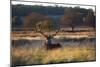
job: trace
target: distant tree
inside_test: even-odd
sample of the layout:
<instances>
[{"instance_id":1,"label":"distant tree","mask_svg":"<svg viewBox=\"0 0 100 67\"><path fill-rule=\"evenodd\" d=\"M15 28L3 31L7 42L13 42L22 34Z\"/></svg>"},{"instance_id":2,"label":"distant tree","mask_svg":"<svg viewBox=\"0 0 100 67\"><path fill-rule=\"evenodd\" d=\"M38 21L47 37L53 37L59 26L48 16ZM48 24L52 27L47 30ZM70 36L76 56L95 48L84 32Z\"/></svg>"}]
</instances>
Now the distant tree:
<instances>
[{"instance_id":1,"label":"distant tree","mask_svg":"<svg viewBox=\"0 0 100 67\"><path fill-rule=\"evenodd\" d=\"M79 26L83 24L83 17L81 13L74 13L70 14L65 14L61 19L61 25L62 23L64 27L65 25L65 27L69 26L73 29L71 30L74 31L74 27L77 26Z\"/></svg>"},{"instance_id":2,"label":"distant tree","mask_svg":"<svg viewBox=\"0 0 100 67\"><path fill-rule=\"evenodd\" d=\"M74 7L65 7L64 10L64 14L68 15L78 13L82 14L83 18L84 17L87 15L88 11L88 9L82 8L81 8L78 6Z\"/></svg>"},{"instance_id":3,"label":"distant tree","mask_svg":"<svg viewBox=\"0 0 100 67\"><path fill-rule=\"evenodd\" d=\"M44 20L45 16L44 18L44 15L37 13L33 12L31 13L27 16L25 16L24 25L25 30L29 29L30 27L30 29L34 28L36 23L40 21Z\"/></svg>"},{"instance_id":4,"label":"distant tree","mask_svg":"<svg viewBox=\"0 0 100 67\"><path fill-rule=\"evenodd\" d=\"M20 17L16 16L13 16L12 19L12 26L13 28L17 28L21 26L22 25L22 21L21 21Z\"/></svg>"},{"instance_id":5,"label":"distant tree","mask_svg":"<svg viewBox=\"0 0 100 67\"><path fill-rule=\"evenodd\" d=\"M66 27L69 26L72 28L72 32L74 28L74 22L73 24L74 16L70 15L66 15L62 17L61 20L61 24L64 24L62 25Z\"/></svg>"},{"instance_id":6,"label":"distant tree","mask_svg":"<svg viewBox=\"0 0 100 67\"><path fill-rule=\"evenodd\" d=\"M96 20L95 21L96 18L92 9L90 9L85 19L85 24L94 28L95 30Z\"/></svg>"},{"instance_id":7,"label":"distant tree","mask_svg":"<svg viewBox=\"0 0 100 67\"><path fill-rule=\"evenodd\" d=\"M84 25L83 20L83 14L81 13L75 13L74 16L73 22L75 26L79 26Z\"/></svg>"},{"instance_id":8,"label":"distant tree","mask_svg":"<svg viewBox=\"0 0 100 67\"><path fill-rule=\"evenodd\" d=\"M39 22L41 22L41 23L46 25L44 26L49 25L50 25L54 22L53 19L52 19L49 17L35 12L30 13L27 17L26 15L24 25L25 30L30 29L28 28L35 29L35 25ZM46 29L45 27L44 29Z\"/></svg>"}]
</instances>

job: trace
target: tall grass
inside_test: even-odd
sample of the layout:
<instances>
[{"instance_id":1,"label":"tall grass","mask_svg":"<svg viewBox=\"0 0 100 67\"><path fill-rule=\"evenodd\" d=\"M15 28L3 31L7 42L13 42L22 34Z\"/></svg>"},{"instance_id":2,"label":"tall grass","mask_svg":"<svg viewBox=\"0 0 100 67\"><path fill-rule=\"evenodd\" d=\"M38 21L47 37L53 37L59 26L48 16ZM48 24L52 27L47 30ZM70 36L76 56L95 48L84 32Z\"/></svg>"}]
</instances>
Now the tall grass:
<instances>
[{"instance_id":1,"label":"tall grass","mask_svg":"<svg viewBox=\"0 0 100 67\"><path fill-rule=\"evenodd\" d=\"M39 48L38 46L38 48L28 47L27 48L21 47L15 47L17 48L12 48L12 58L11 56L12 60L12 65L21 65L36 64L45 64L54 63L67 62L65 63L70 62L85 61L94 61L96 56L95 55L95 47L67 47L51 50L47 50L43 48Z\"/></svg>"}]
</instances>

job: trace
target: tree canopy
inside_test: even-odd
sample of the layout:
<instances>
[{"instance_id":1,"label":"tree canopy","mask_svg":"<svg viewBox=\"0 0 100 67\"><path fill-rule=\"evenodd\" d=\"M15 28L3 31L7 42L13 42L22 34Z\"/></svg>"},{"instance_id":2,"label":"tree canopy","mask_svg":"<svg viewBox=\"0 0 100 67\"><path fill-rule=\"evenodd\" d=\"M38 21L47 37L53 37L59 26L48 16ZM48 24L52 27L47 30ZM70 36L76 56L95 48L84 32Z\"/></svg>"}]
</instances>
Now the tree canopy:
<instances>
[{"instance_id":1,"label":"tree canopy","mask_svg":"<svg viewBox=\"0 0 100 67\"><path fill-rule=\"evenodd\" d=\"M55 26L56 28L56 25L60 23L61 26L62 24L62 27L66 27L69 26L73 28L76 26L86 25L88 26L95 27L95 18L94 11L91 9L80 8L79 6L77 7L69 7L53 6L45 6L39 5L41 6L37 5L33 5L35 6L29 5L12 5L12 27L15 28L19 28L19 25L21 28L21 26L26 29L27 28L33 28L33 30L35 26L38 22L42 22L42 24L47 24L45 23L46 21L48 25L50 22L50 24Z\"/></svg>"}]
</instances>

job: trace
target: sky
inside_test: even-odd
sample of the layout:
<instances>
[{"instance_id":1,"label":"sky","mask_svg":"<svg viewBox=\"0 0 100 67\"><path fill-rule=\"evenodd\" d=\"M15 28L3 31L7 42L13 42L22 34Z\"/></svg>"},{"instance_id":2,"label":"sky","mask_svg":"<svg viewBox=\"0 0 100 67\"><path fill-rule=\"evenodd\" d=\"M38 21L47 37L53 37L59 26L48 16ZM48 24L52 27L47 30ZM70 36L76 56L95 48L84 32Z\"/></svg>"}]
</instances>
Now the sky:
<instances>
[{"instance_id":1,"label":"sky","mask_svg":"<svg viewBox=\"0 0 100 67\"><path fill-rule=\"evenodd\" d=\"M86 8L86 9L93 9L93 11L95 11L95 7L93 5L95 5L95 3L94 0L12 0L12 2L11 2L12 4L24 4L24 5L43 5L43 6L48 6L49 5L49 6L54 6L54 5L63 6L63 7L75 7L75 6L80 6L81 8ZM53 2L54 4L50 4L50 3L43 3L43 2ZM32 1L42 2L42 3L36 3L36 2L32 2ZM56 3L66 3L66 4L56 4ZM68 5L68 4L74 4L74 5ZM23 2L23 1L28 1L28 2ZM88 5L92 5L92 6L88 6ZM79 5L79 4L82 4L82 5ZM77 3L78 5L76 5ZM30 1L31 1L31 2Z\"/></svg>"}]
</instances>

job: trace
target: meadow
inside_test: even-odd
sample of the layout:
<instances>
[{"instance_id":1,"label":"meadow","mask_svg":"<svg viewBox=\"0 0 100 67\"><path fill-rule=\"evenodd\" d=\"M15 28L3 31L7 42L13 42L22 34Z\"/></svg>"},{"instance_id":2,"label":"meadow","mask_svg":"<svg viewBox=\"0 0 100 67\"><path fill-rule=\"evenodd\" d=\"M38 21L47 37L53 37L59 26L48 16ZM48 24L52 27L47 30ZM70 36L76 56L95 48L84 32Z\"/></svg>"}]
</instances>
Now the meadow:
<instances>
[{"instance_id":1,"label":"meadow","mask_svg":"<svg viewBox=\"0 0 100 67\"><path fill-rule=\"evenodd\" d=\"M62 63L67 62L65 63L74 62L89 61L94 61L96 60L96 56L95 52L96 54L95 47L91 47L87 46L89 47L85 46L87 47L65 47L52 50L47 50L41 47L36 48L28 47L25 48L23 47L12 48L12 52L11 56L12 55L11 57L12 61L12 65L16 65L15 66L19 65L23 65L38 64L45 64L58 63Z\"/></svg>"},{"instance_id":2,"label":"meadow","mask_svg":"<svg viewBox=\"0 0 100 67\"><path fill-rule=\"evenodd\" d=\"M42 45L44 41L39 43L40 45L38 47L34 47L37 46L37 42L36 44L35 41L32 39L25 40L25 39L23 41L22 37L21 37L17 35L18 36L12 36L17 39L11 41L14 43L12 43L11 54L11 60L12 66L28 65L32 65L45 64L49 64L64 63L78 62L91 61L95 61L96 59L96 52L95 37L95 32L82 32L78 33L80 32L76 33L78 32L75 33L59 33L59 37L60 35L63 36L64 36L64 37L60 37L60 40L57 41L62 43L61 44L63 47L55 49L50 50L46 50ZM35 38L36 37L31 37L27 36L29 37L26 36L25 38ZM66 36L66 37L63 35L65 34ZM57 38L57 36L54 37ZM69 35L69 39L68 37ZM26 43L26 47L25 45ZM20 39L22 40L19 40ZM36 46L33 46L34 45Z\"/></svg>"},{"instance_id":3,"label":"meadow","mask_svg":"<svg viewBox=\"0 0 100 67\"><path fill-rule=\"evenodd\" d=\"M36 4L36 2L33 2L37 5L27 5L20 3L22 4L13 4L12 2L12 14L11 19L12 17L11 41L11 63L13 67L17 66L30 65L49 64L65 63L78 62L95 61L96 59L96 21L95 23L96 17L95 10L91 9L93 8L91 6L90 9L80 7L80 6L73 7L72 5L68 5L68 7L66 3L66 7L62 6L61 5L61 4L56 5L53 3L46 6L42 5L46 3L42 3ZM52 47L54 49L51 49ZM49 47L50 49L48 49Z\"/></svg>"}]
</instances>

